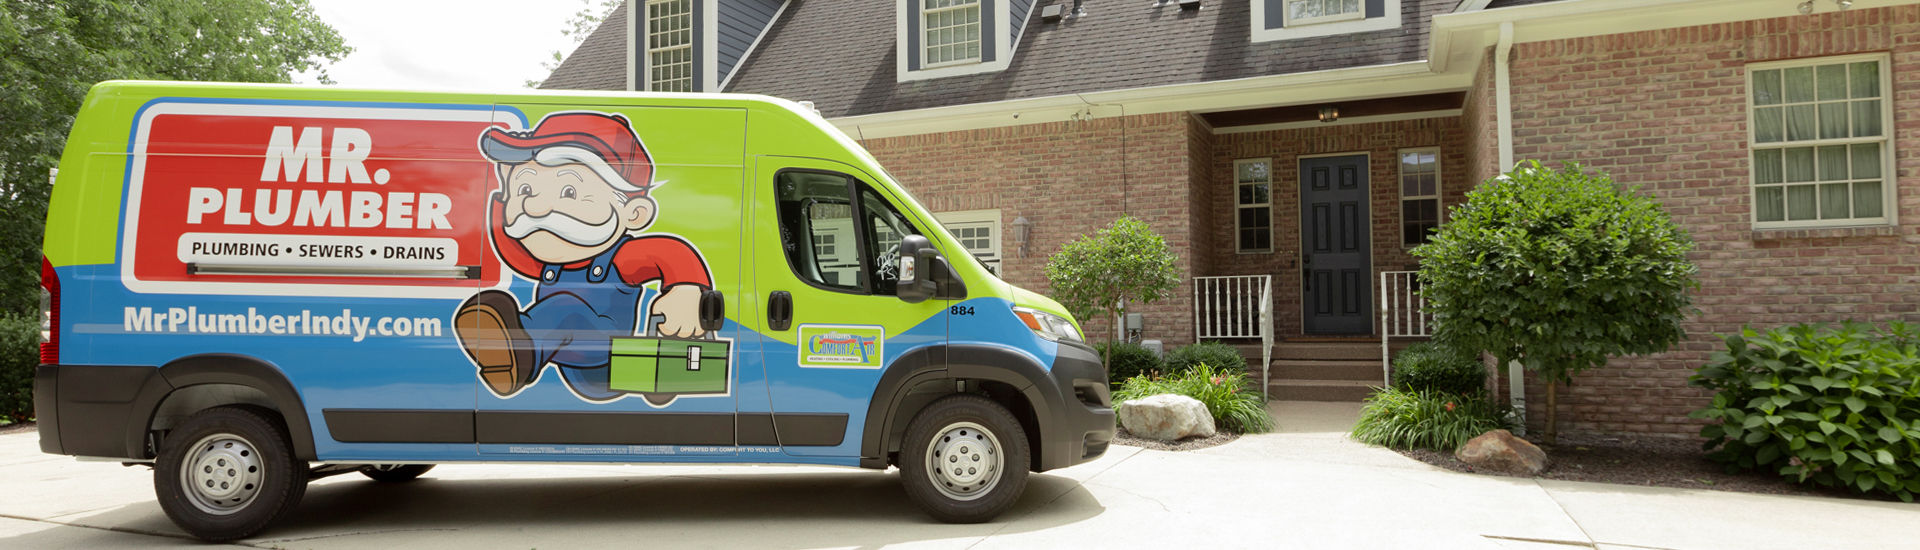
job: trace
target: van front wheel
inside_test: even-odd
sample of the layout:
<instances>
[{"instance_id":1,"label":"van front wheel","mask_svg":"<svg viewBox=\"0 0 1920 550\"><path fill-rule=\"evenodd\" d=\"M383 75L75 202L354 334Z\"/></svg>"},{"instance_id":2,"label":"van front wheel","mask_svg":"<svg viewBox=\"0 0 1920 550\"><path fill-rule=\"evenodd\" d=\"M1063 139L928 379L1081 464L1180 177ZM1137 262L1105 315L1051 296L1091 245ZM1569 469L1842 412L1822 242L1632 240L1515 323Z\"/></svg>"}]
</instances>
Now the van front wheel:
<instances>
[{"instance_id":1,"label":"van front wheel","mask_svg":"<svg viewBox=\"0 0 1920 550\"><path fill-rule=\"evenodd\" d=\"M164 512L174 523L193 536L210 541L229 541L259 533L295 506L304 493L308 475L306 462L295 460L287 432L271 414L249 407L219 407L197 413L175 428L164 441L155 465L154 479L156 495Z\"/></svg>"},{"instance_id":2,"label":"van front wheel","mask_svg":"<svg viewBox=\"0 0 1920 550\"><path fill-rule=\"evenodd\" d=\"M1026 435L1017 420L1002 406L980 395L951 395L933 403L916 415L906 431L905 447L900 456L901 477L908 495L929 514L942 521L953 523L977 523L991 520L1012 506L1024 491L1030 461Z\"/></svg>"}]
</instances>

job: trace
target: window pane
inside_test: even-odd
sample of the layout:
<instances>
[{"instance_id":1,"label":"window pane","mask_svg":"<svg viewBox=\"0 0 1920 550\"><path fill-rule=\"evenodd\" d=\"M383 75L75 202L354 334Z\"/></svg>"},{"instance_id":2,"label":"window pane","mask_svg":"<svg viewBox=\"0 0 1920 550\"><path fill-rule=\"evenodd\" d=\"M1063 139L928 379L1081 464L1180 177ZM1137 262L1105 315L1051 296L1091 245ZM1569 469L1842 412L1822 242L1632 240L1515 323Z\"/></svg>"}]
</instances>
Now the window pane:
<instances>
[{"instance_id":1,"label":"window pane","mask_svg":"<svg viewBox=\"0 0 1920 550\"><path fill-rule=\"evenodd\" d=\"M1859 144L1851 146L1852 159L1851 166L1852 177L1859 178L1879 178L1881 174L1881 167L1880 144L1875 143Z\"/></svg>"},{"instance_id":2,"label":"window pane","mask_svg":"<svg viewBox=\"0 0 1920 550\"><path fill-rule=\"evenodd\" d=\"M1784 137L1783 109L1779 107L1765 107L1755 109L1754 115L1755 133L1756 140L1761 143L1770 143L1782 141Z\"/></svg>"},{"instance_id":3,"label":"window pane","mask_svg":"<svg viewBox=\"0 0 1920 550\"><path fill-rule=\"evenodd\" d=\"M1864 101L1852 102L1851 106L1853 126L1853 136L1859 137L1882 136L1882 125L1881 100Z\"/></svg>"},{"instance_id":4,"label":"window pane","mask_svg":"<svg viewBox=\"0 0 1920 550\"><path fill-rule=\"evenodd\" d=\"M884 199L871 189L862 185L860 194L864 227L873 231L867 235L869 245L865 255L874 294L891 295L896 294L899 277L898 255L900 239L907 235L918 235L918 231Z\"/></svg>"},{"instance_id":5,"label":"window pane","mask_svg":"<svg viewBox=\"0 0 1920 550\"><path fill-rule=\"evenodd\" d=\"M1816 219L1816 186L1810 185L1797 185L1787 187L1788 219L1793 221Z\"/></svg>"},{"instance_id":6,"label":"window pane","mask_svg":"<svg viewBox=\"0 0 1920 550\"><path fill-rule=\"evenodd\" d=\"M1854 216L1861 218L1874 218L1883 216L1882 207L1883 196L1880 182L1876 181L1855 182L1852 188L1853 192Z\"/></svg>"},{"instance_id":7,"label":"window pane","mask_svg":"<svg viewBox=\"0 0 1920 550\"><path fill-rule=\"evenodd\" d=\"M1848 91L1848 82L1846 74L1846 65L1835 65L1817 66L1817 84L1818 100L1824 101L1831 100L1846 99Z\"/></svg>"},{"instance_id":8,"label":"window pane","mask_svg":"<svg viewBox=\"0 0 1920 550\"><path fill-rule=\"evenodd\" d=\"M1849 161L1846 146L1837 145L1835 146L1825 146L1818 148L1818 173L1820 181L1834 181L1847 179Z\"/></svg>"},{"instance_id":9,"label":"window pane","mask_svg":"<svg viewBox=\"0 0 1920 550\"><path fill-rule=\"evenodd\" d=\"M1840 139L1849 137L1848 113L1847 104L1843 102L1825 103L1818 106L1821 139Z\"/></svg>"},{"instance_id":10,"label":"window pane","mask_svg":"<svg viewBox=\"0 0 1920 550\"><path fill-rule=\"evenodd\" d=\"M1880 92L1879 75L1879 63L1875 61L1854 63L1850 65L1852 98L1866 98L1879 97Z\"/></svg>"},{"instance_id":11,"label":"window pane","mask_svg":"<svg viewBox=\"0 0 1920 550\"><path fill-rule=\"evenodd\" d=\"M858 276L859 259L850 247L837 246L838 242L851 239L852 213L846 179L840 176L812 173L789 172L780 174L778 181L779 216L785 248L792 270L802 278L818 284L850 291L860 291ZM828 242L835 246L818 246Z\"/></svg>"},{"instance_id":12,"label":"window pane","mask_svg":"<svg viewBox=\"0 0 1920 550\"><path fill-rule=\"evenodd\" d=\"M1820 210L1822 219L1843 219L1849 217L1849 185L1844 183L1820 185Z\"/></svg>"},{"instance_id":13,"label":"window pane","mask_svg":"<svg viewBox=\"0 0 1920 550\"><path fill-rule=\"evenodd\" d=\"M1782 150L1777 149L1762 149L1754 151L1754 169L1757 183L1766 184L1780 183L1784 181L1782 164L1783 160Z\"/></svg>"},{"instance_id":14,"label":"window pane","mask_svg":"<svg viewBox=\"0 0 1920 550\"><path fill-rule=\"evenodd\" d=\"M1439 203L1438 199L1429 199L1422 201L1420 209L1420 220L1430 222L1438 222L1439 218L1438 207L1439 209Z\"/></svg>"},{"instance_id":15,"label":"window pane","mask_svg":"<svg viewBox=\"0 0 1920 550\"><path fill-rule=\"evenodd\" d=\"M1252 186L1248 185L1238 185L1238 199L1237 204L1244 205L1253 203L1253 193Z\"/></svg>"},{"instance_id":16,"label":"window pane","mask_svg":"<svg viewBox=\"0 0 1920 550\"><path fill-rule=\"evenodd\" d=\"M1269 185L1264 183L1254 185L1254 202L1257 204L1267 204L1270 202L1269 189Z\"/></svg>"},{"instance_id":17,"label":"window pane","mask_svg":"<svg viewBox=\"0 0 1920 550\"><path fill-rule=\"evenodd\" d=\"M1410 175L1402 175L1402 193L1403 197L1408 196L1416 196L1420 195L1420 186L1418 176Z\"/></svg>"},{"instance_id":18,"label":"window pane","mask_svg":"<svg viewBox=\"0 0 1920 550\"><path fill-rule=\"evenodd\" d=\"M1785 150L1785 180L1789 182L1808 182L1813 181L1815 176L1814 161L1814 152L1812 148L1806 147L1790 148Z\"/></svg>"},{"instance_id":19,"label":"window pane","mask_svg":"<svg viewBox=\"0 0 1920 550\"><path fill-rule=\"evenodd\" d=\"M1437 195L1437 185L1438 175L1434 173L1429 173L1421 176L1420 181L1420 191L1422 196L1432 196Z\"/></svg>"},{"instance_id":20,"label":"window pane","mask_svg":"<svg viewBox=\"0 0 1920 550\"><path fill-rule=\"evenodd\" d=\"M1755 105L1773 105L1781 102L1782 94L1780 70L1776 69L1753 71L1753 96Z\"/></svg>"},{"instance_id":21,"label":"window pane","mask_svg":"<svg viewBox=\"0 0 1920 550\"><path fill-rule=\"evenodd\" d=\"M1244 208L1239 210L1238 214L1240 227L1245 228L1259 227L1259 218L1258 209L1252 208Z\"/></svg>"},{"instance_id":22,"label":"window pane","mask_svg":"<svg viewBox=\"0 0 1920 550\"><path fill-rule=\"evenodd\" d=\"M1806 102L1814 100L1814 72L1812 67L1796 67L1783 70L1784 82L1784 97L1787 102Z\"/></svg>"},{"instance_id":23,"label":"window pane","mask_svg":"<svg viewBox=\"0 0 1920 550\"><path fill-rule=\"evenodd\" d=\"M1816 128L1816 105L1797 105L1786 107L1787 139L1795 141L1817 139Z\"/></svg>"},{"instance_id":24,"label":"window pane","mask_svg":"<svg viewBox=\"0 0 1920 550\"><path fill-rule=\"evenodd\" d=\"M1756 212L1757 220L1762 222L1783 221L1785 212L1783 207L1784 195L1783 188L1778 186L1756 188Z\"/></svg>"}]
</instances>

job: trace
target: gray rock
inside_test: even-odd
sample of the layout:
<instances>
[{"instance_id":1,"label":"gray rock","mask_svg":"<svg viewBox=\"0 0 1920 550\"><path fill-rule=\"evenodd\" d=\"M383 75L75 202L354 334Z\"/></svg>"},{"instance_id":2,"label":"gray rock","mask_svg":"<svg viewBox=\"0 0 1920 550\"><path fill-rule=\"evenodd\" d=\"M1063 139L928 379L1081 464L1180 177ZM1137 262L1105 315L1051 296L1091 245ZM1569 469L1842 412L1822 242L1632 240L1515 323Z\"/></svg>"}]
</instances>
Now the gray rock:
<instances>
[{"instance_id":1,"label":"gray rock","mask_svg":"<svg viewBox=\"0 0 1920 550\"><path fill-rule=\"evenodd\" d=\"M1543 471L1548 462L1546 454L1536 446L1503 429L1490 431L1472 439L1457 450L1454 456L1478 471L1485 471L1517 476L1534 476Z\"/></svg>"},{"instance_id":2,"label":"gray rock","mask_svg":"<svg viewBox=\"0 0 1920 550\"><path fill-rule=\"evenodd\" d=\"M1216 431L1212 417L1205 405L1199 401L1187 396L1172 394L1160 394L1121 403L1117 412L1118 420L1127 431L1138 437L1163 441L1174 441L1188 437L1209 437L1215 435Z\"/></svg>"}]
</instances>

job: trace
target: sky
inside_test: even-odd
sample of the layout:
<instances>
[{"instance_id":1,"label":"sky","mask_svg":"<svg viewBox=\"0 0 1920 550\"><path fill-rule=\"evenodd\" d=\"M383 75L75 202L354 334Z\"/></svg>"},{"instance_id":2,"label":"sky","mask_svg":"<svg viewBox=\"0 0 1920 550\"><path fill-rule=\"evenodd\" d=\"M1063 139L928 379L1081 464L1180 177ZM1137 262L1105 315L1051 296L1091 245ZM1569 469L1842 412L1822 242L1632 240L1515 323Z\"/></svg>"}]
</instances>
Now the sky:
<instances>
[{"instance_id":1,"label":"sky","mask_svg":"<svg viewBox=\"0 0 1920 550\"><path fill-rule=\"evenodd\" d=\"M339 31L355 52L327 68L327 73L340 87L457 90L523 90L525 81L546 78L548 71L541 66L556 50L569 55L576 45L561 33L568 19L587 4L579 0L310 0L319 17ZM315 83L313 74L296 75L296 82Z\"/></svg>"}]
</instances>

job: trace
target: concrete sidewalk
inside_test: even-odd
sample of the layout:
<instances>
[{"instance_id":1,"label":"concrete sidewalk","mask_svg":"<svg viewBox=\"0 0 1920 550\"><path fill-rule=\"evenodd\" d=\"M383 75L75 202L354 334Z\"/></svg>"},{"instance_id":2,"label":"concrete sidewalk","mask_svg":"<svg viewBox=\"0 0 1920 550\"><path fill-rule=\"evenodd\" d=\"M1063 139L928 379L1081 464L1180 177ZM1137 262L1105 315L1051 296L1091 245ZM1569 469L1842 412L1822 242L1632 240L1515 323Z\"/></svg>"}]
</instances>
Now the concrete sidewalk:
<instances>
[{"instance_id":1,"label":"concrete sidewalk","mask_svg":"<svg viewBox=\"0 0 1920 550\"><path fill-rule=\"evenodd\" d=\"M894 472L804 467L444 465L416 483L381 486L354 474L316 481L293 516L244 546L282 548L575 548L616 546L802 548L862 547L995 548L1085 547L1374 548L1663 548L1688 549L1915 548L1920 542L1905 526L1920 523L1920 505L1503 478L1449 472L1344 438L1358 405L1331 403L1274 403L1283 433L1246 437L1221 447L1179 454L1117 446L1095 463L1033 476L1023 500L997 523L949 526L931 521L908 501ZM202 547L170 524L153 500L150 470L39 454L32 432L0 438L0 548ZM1854 539L1835 540L1828 533L1839 525Z\"/></svg>"}]
</instances>

